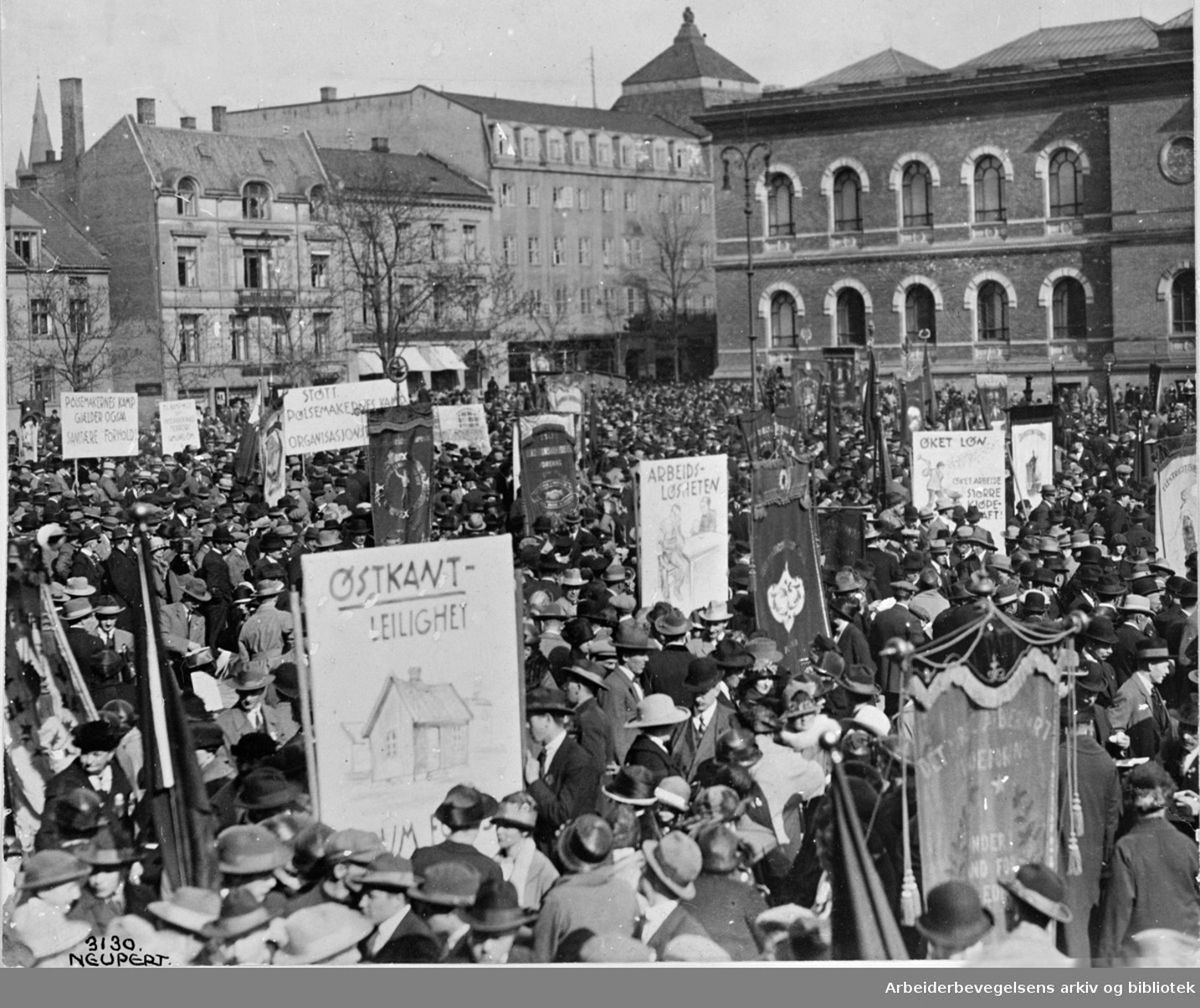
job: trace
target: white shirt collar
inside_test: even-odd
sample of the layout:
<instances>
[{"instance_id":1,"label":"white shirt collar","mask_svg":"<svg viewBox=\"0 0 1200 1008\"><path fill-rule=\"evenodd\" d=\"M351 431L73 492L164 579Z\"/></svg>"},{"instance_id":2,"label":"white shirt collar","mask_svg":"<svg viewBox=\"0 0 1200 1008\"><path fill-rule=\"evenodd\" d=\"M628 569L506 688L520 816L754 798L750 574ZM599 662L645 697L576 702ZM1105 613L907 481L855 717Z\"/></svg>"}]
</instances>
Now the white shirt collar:
<instances>
[{"instance_id":1,"label":"white shirt collar","mask_svg":"<svg viewBox=\"0 0 1200 1008\"><path fill-rule=\"evenodd\" d=\"M549 742L544 745L545 757L545 766L549 767L562 743L566 737L566 733L562 732L553 741Z\"/></svg>"},{"instance_id":2,"label":"white shirt collar","mask_svg":"<svg viewBox=\"0 0 1200 1008\"><path fill-rule=\"evenodd\" d=\"M646 908L640 940L645 944L656 933L678 904L678 900L667 900Z\"/></svg>"}]
</instances>

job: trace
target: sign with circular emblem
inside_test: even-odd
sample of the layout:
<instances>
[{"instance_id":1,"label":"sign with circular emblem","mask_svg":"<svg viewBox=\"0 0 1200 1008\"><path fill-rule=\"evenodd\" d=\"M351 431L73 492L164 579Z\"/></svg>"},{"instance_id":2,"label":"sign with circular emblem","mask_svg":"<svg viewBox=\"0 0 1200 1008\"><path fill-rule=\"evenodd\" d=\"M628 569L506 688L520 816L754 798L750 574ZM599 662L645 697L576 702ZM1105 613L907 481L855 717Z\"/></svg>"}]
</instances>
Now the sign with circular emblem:
<instances>
[{"instance_id":1,"label":"sign with circular emblem","mask_svg":"<svg viewBox=\"0 0 1200 1008\"><path fill-rule=\"evenodd\" d=\"M397 384L403 383L406 379L409 372L409 366L402 356L395 356L388 363L385 370L386 377Z\"/></svg>"}]
</instances>

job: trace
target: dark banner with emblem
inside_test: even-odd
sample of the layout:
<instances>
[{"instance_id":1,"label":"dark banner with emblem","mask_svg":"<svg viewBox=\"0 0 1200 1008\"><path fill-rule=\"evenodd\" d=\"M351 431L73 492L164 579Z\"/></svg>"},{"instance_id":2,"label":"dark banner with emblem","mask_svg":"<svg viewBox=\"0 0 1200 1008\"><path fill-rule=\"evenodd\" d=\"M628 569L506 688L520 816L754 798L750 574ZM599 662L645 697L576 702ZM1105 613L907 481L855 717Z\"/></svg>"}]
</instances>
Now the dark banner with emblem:
<instances>
[{"instance_id":1,"label":"dark banner with emblem","mask_svg":"<svg viewBox=\"0 0 1200 1008\"><path fill-rule=\"evenodd\" d=\"M955 664L933 673L927 684L914 674L909 688L916 704L914 761L916 769L921 863L924 893L949 878L969 881L998 921L1004 919L1004 891L999 884L1021 865L1032 861L1058 867L1057 759L1058 755L1058 667L1046 652L1031 646L1004 677L986 683L967 665Z\"/></svg>"},{"instance_id":2,"label":"dark banner with emblem","mask_svg":"<svg viewBox=\"0 0 1200 1008\"><path fill-rule=\"evenodd\" d=\"M747 453L751 459L790 459L799 457L802 446L802 438L798 408L791 406L781 406L773 412L762 408L755 414L748 412L739 415L738 424L746 446Z\"/></svg>"},{"instance_id":3,"label":"dark banner with emblem","mask_svg":"<svg viewBox=\"0 0 1200 1008\"><path fill-rule=\"evenodd\" d=\"M575 441L560 425L540 424L528 435L520 440L521 488L527 524L531 528L538 517L545 515L553 519L578 507Z\"/></svg>"},{"instance_id":4,"label":"dark banner with emblem","mask_svg":"<svg viewBox=\"0 0 1200 1008\"><path fill-rule=\"evenodd\" d=\"M850 565L863 558L865 551L865 526L870 513L866 508L828 508L822 507L818 512L818 523L820 547L825 556L825 566L834 569Z\"/></svg>"},{"instance_id":5,"label":"dark banner with emblem","mask_svg":"<svg viewBox=\"0 0 1200 1008\"><path fill-rule=\"evenodd\" d=\"M828 633L828 622L821 582L813 512L802 507L807 481L795 473L796 467L779 467L771 502L755 507L751 528L751 546L756 570L755 601L758 626L769 633L783 654L780 669L795 672L817 634Z\"/></svg>"},{"instance_id":6,"label":"dark banner with emblem","mask_svg":"<svg viewBox=\"0 0 1200 1008\"><path fill-rule=\"evenodd\" d=\"M828 389L834 406L838 408L856 406L861 403L860 389L856 381L855 368L855 351L851 348L825 348L823 352L828 370Z\"/></svg>"},{"instance_id":7,"label":"dark banner with emblem","mask_svg":"<svg viewBox=\"0 0 1200 1008\"><path fill-rule=\"evenodd\" d=\"M431 526L430 488L432 484L434 432L432 406L428 403L416 403L367 411L368 446L367 457L371 494L374 540L377 546L426 542L430 540Z\"/></svg>"}]
</instances>

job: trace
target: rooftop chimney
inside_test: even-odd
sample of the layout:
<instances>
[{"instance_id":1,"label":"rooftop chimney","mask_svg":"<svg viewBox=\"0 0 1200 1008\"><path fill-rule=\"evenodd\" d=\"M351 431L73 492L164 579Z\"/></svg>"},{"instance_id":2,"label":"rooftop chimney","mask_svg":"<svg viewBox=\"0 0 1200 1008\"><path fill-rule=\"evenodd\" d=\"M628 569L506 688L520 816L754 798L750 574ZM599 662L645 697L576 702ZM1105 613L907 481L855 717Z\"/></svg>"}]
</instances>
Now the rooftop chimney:
<instances>
[{"instance_id":1,"label":"rooftop chimney","mask_svg":"<svg viewBox=\"0 0 1200 1008\"><path fill-rule=\"evenodd\" d=\"M62 161L70 168L74 167L77 159L85 152L85 141L83 115L82 82L80 78L60 78L60 99L62 134Z\"/></svg>"},{"instance_id":2,"label":"rooftop chimney","mask_svg":"<svg viewBox=\"0 0 1200 1008\"><path fill-rule=\"evenodd\" d=\"M212 125L212 132L224 132L225 122L226 106L216 105L211 107Z\"/></svg>"},{"instance_id":3,"label":"rooftop chimney","mask_svg":"<svg viewBox=\"0 0 1200 1008\"><path fill-rule=\"evenodd\" d=\"M180 128L187 130L196 130L196 118L193 116L182 116L180 119Z\"/></svg>"},{"instance_id":4,"label":"rooftop chimney","mask_svg":"<svg viewBox=\"0 0 1200 1008\"><path fill-rule=\"evenodd\" d=\"M337 88L330 86L320 87L320 98L321 102L328 102L337 100Z\"/></svg>"},{"instance_id":5,"label":"rooftop chimney","mask_svg":"<svg viewBox=\"0 0 1200 1008\"><path fill-rule=\"evenodd\" d=\"M19 188L37 191L39 184L39 177L36 171L28 169L17 174L17 179Z\"/></svg>"},{"instance_id":6,"label":"rooftop chimney","mask_svg":"<svg viewBox=\"0 0 1200 1008\"><path fill-rule=\"evenodd\" d=\"M156 124L156 100L153 98L139 97L137 100L137 123L152 126Z\"/></svg>"},{"instance_id":7,"label":"rooftop chimney","mask_svg":"<svg viewBox=\"0 0 1200 1008\"><path fill-rule=\"evenodd\" d=\"M389 139L386 137L372 137L371 140L370 150L374 152L389 153Z\"/></svg>"}]
</instances>

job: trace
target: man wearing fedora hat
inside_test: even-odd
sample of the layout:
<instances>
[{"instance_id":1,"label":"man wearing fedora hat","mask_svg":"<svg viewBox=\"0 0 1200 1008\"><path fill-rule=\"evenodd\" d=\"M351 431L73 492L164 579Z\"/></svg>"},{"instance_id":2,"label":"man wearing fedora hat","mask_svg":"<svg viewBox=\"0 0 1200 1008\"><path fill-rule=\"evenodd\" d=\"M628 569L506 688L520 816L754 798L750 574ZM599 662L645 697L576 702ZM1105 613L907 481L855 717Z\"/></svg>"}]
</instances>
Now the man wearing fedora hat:
<instances>
[{"instance_id":1,"label":"man wearing fedora hat","mask_svg":"<svg viewBox=\"0 0 1200 1008\"><path fill-rule=\"evenodd\" d=\"M57 830L56 803L79 788L87 788L101 799L100 814L109 822L130 829L134 809L133 788L123 769L115 759L115 751L121 740L121 733L105 719L81 723L72 732L72 740L79 753L74 760L46 783L42 825L36 842L39 849L57 845L60 839Z\"/></svg>"},{"instance_id":2,"label":"man wearing fedora hat","mask_svg":"<svg viewBox=\"0 0 1200 1008\"><path fill-rule=\"evenodd\" d=\"M438 941L426 923L412 908L407 893L417 884L410 861L384 851L372 860L358 882L360 889L358 904L360 910L376 927L360 944L363 961L373 963L433 963L439 960L441 953Z\"/></svg>"},{"instance_id":3,"label":"man wearing fedora hat","mask_svg":"<svg viewBox=\"0 0 1200 1008\"><path fill-rule=\"evenodd\" d=\"M212 596L203 580L191 575L180 577L180 597L178 602L162 604L159 609L159 625L164 646L169 652L180 656L188 654L206 646L208 631L206 618L201 612L201 606L211 601Z\"/></svg>"},{"instance_id":4,"label":"man wearing fedora hat","mask_svg":"<svg viewBox=\"0 0 1200 1008\"><path fill-rule=\"evenodd\" d=\"M595 765L585 750L567 732L568 719L573 710L562 691L551 688L536 688L528 692L525 704L527 729L535 750L527 754L524 771L528 791L538 805L538 820L534 835L539 849L548 856L551 852L554 837L559 828L579 815L594 809L598 795L602 768Z\"/></svg>"},{"instance_id":5,"label":"man wearing fedora hat","mask_svg":"<svg viewBox=\"0 0 1200 1008\"><path fill-rule=\"evenodd\" d=\"M533 962L532 950L526 945L517 943L518 935L537 918L537 912L526 909L520 905L515 888L508 882L497 882L489 880L481 884L474 903L460 913L470 928L467 940L468 962L484 965L527 964Z\"/></svg>"},{"instance_id":6,"label":"man wearing fedora hat","mask_svg":"<svg viewBox=\"0 0 1200 1008\"><path fill-rule=\"evenodd\" d=\"M1133 672L1139 642L1156 636L1153 619L1154 612L1149 600L1144 595L1128 594L1118 608L1120 621L1116 628L1117 642L1114 646L1111 661L1120 684L1124 683Z\"/></svg>"},{"instance_id":7,"label":"man wearing fedora hat","mask_svg":"<svg viewBox=\"0 0 1200 1008\"><path fill-rule=\"evenodd\" d=\"M93 604L98 626L95 634L102 648L116 652L131 661L135 646L133 633L119 627L120 616L128 612L128 608L121 599L111 595L100 595L95 598Z\"/></svg>"},{"instance_id":8,"label":"man wearing fedora hat","mask_svg":"<svg viewBox=\"0 0 1200 1008\"><path fill-rule=\"evenodd\" d=\"M1057 950L1055 936L1057 924L1071 922L1073 914L1066 902L1066 888L1062 878L1054 870L1041 863L1027 863L1017 868L1011 878L1000 880L999 885L1006 890L1005 915L1008 931L1006 936L990 947L982 950L972 960L976 965L1019 967L1068 967L1076 965L1076 961Z\"/></svg>"},{"instance_id":9,"label":"man wearing fedora hat","mask_svg":"<svg viewBox=\"0 0 1200 1008\"><path fill-rule=\"evenodd\" d=\"M924 911L913 925L928 944L928 958L932 960L968 960L978 954L980 944L995 924L993 915L982 903L976 889L966 881L951 880L932 887L926 897Z\"/></svg>"},{"instance_id":10,"label":"man wearing fedora hat","mask_svg":"<svg viewBox=\"0 0 1200 1008\"><path fill-rule=\"evenodd\" d=\"M606 670L596 662L581 659L564 667L560 673L563 684L563 692L568 702L573 705L572 719L576 738L601 775L617 765L613 726L598 702L597 696L606 690Z\"/></svg>"},{"instance_id":11,"label":"man wearing fedora hat","mask_svg":"<svg viewBox=\"0 0 1200 1008\"><path fill-rule=\"evenodd\" d=\"M1115 699L1119 686L1115 672L1109 660L1117 638L1111 622L1107 617L1097 616L1091 619L1080 635L1079 670L1081 675L1098 684L1097 702L1108 708Z\"/></svg>"},{"instance_id":12,"label":"man wearing fedora hat","mask_svg":"<svg viewBox=\"0 0 1200 1008\"><path fill-rule=\"evenodd\" d=\"M636 730L625 727L636 715L638 704L645 695L642 683L642 676L654 645L645 630L630 621L621 621L614 630L612 644L617 656L616 666L605 676L605 690L601 693L599 701L613 728L614 744L617 761L623 762L637 734Z\"/></svg>"},{"instance_id":13,"label":"man wearing fedora hat","mask_svg":"<svg viewBox=\"0 0 1200 1008\"><path fill-rule=\"evenodd\" d=\"M360 942L373 930L372 922L356 910L337 904L323 903L298 909L284 920L286 940L277 950L272 960L273 965L350 965L361 961Z\"/></svg>"},{"instance_id":14,"label":"man wearing fedora hat","mask_svg":"<svg viewBox=\"0 0 1200 1008\"><path fill-rule=\"evenodd\" d=\"M733 961L750 961L760 957L756 941L755 921L767 908L764 896L754 884L745 867L739 836L725 823L711 821L698 828L694 838L701 852L701 873L694 879L695 895L684 905L716 943L724 949Z\"/></svg>"},{"instance_id":15,"label":"man wearing fedora hat","mask_svg":"<svg viewBox=\"0 0 1200 1008\"><path fill-rule=\"evenodd\" d=\"M205 555L199 569L199 574L207 587L211 597L206 613L207 631L205 642L209 647L215 649L232 605L234 584L225 556L232 549L233 540L228 528L223 525L214 530L212 548Z\"/></svg>"},{"instance_id":16,"label":"man wearing fedora hat","mask_svg":"<svg viewBox=\"0 0 1200 1008\"><path fill-rule=\"evenodd\" d=\"M272 666L282 659L292 649L293 621L290 612L281 611L276 604L286 587L282 581L274 579L264 579L255 584L255 608L242 625L238 635L238 651L244 663L262 657Z\"/></svg>"},{"instance_id":17,"label":"man wearing fedora hat","mask_svg":"<svg viewBox=\"0 0 1200 1008\"><path fill-rule=\"evenodd\" d=\"M683 768L685 778L692 782L700 765L715 755L717 738L735 724L736 714L729 708L716 703L722 679L721 669L712 657L691 659L683 685L690 702L690 717L679 725L671 739L670 753L676 764Z\"/></svg>"},{"instance_id":18,"label":"man wearing fedora hat","mask_svg":"<svg viewBox=\"0 0 1200 1008\"><path fill-rule=\"evenodd\" d=\"M703 862L701 850L696 841L681 831L672 831L658 841L645 841L641 847L646 862L637 886L643 913L635 936L656 951L660 960L667 945L679 935L697 935L711 940L711 936L687 908L686 902L696 898L695 880L701 873Z\"/></svg>"},{"instance_id":19,"label":"man wearing fedora hat","mask_svg":"<svg viewBox=\"0 0 1200 1008\"><path fill-rule=\"evenodd\" d=\"M692 627L691 621L680 611L672 608L653 621L653 629L662 649L649 657L644 674L644 684L647 693L666 693L677 705L686 706L690 701L690 695L684 685L689 665L694 657L688 650L686 638Z\"/></svg>"},{"instance_id":20,"label":"man wearing fedora hat","mask_svg":"<svg viewBox=\"0 0 1200 1008\"><path fill-rule=\"evenodd\" d=\"M469 962L468 939L470 927L462 918L462 911L474 903L482 881L478 872L472 867L459 861L444 861L432 864L423 875L418 875L415 885L410 889L409 898L439 943L440 949L439 962Z\"/></svg>"},{"instance_id":21,"label":"man wearing fedora hat","mask_svg":"<svg viewBox=\"0 0 1200 1008\"><path fill-rule=\"evenodd\" d=\"M1127 780L1129 800L1137 819L1129 831L1116 842L1111 863L1111 876L1105 891L1097 965L1118 965L1123 950L1132 937L1149 928L1168 928L1200 939L1200 893L1196 881L1200 863L1195 841L1177 830L1167 817L1177 787L1171 777L1154 759L1130 770Z\"/></svg>"},{"instance_id":22,"label":"man wearing fedora hat","mask_svg":"<svg viewBox=\"0 0 1200 1008\"><path fill-rule=\"evenodd\" d=\"M446 861L457 861L473 868L482 879L492 878L500 880L502 875L499 865L475 846L483 824L497 811L498 804L493 797L469 785L461 784L452 787L434 813L434 817L447 831L446 839L436 844L418 848L412 854L413 872L423 876L432 865Z\"/></svg>"},{"instance_id":23,"label":"man wearing fedora hat","mask_svg":"<svg viewBox=\"0 0 1200 1008\"><path fill-rule=\"evenodd\" d=\"M544 897L559 876L559 872L545 855L537 849L533 836L538 816L536 802L527 792L516 792L503 798L491 819L496 831L498 849L495 859L500 866L503 877L515 887L522 906L532 909L540 907Z\"/></svg>"},{"instance_id":24,"label":"man wearing fedora hat","mask_svg":"<svg viewBox=\"0 0 1200 1008\"><path fill-rule=\"evenodd\" d=\"M610 933L632 937L638 912L638 902L632 887L611 870L614 838L611 826L597 814L589 812L566 824L555 840L555 857L564 874L546 895L535 925L533 938L534 960L541 963L553 962L560 945L567 936L583 927L595 934Z\"/></svg>"},{"instance_id":25,"label":"man wearing fedora hat","mask_svg":"<svg viewBox=\"0 0 1200 1008\"><path fill-rule=\"evenodd\" d=\"M1133 674L1119 687L1110 711L1110 721L1115 730L1124 732L1129 738L1128 750L1132 757L1158 758L1163 744L1172 734L1172 727L1165 702L1158 688L1170 672L1170 654L1163 640L1147 637L1138 643Z\"/></svg>"},{"instance_id":26,"label":"man wearing fedora hat","mask_svg":"<svg viewBox=\"0 0 1200 1008\"><path fill-rule=\"evenodd\" d=\"M271 961L273 943L283 944L287 941L286 931L274 910L268 908L249 891L242 888L232 888L224 897L218 917L205 926L201 933L209 943L199 962L211 965L268 965Z\"/></svg>"},{"instance_id":27,"label":"man wearing fedora hat","mask_svg":"<svg viewBox=\"0 0 1200 1008\"><path fill-rule=\"evenodd\" d=\"M658 781L671 776L684 777L684 771L671 752L671 739L680 724L687 720L689 716L687 709L676 705L669 695L651 693L639 701L635 717L625 724L626 729L637 733L626 754L625 765L645 767Z\"/></svg>"},{"instance_id":28,"label":"man wearing fedora hat","mask_svg":"<svg viewBox=\"0 0 1200 1008\"><path fill-rule=\"evenodd\" d=\"M265 700L266 689L274 678L265 659L259 658L240 665L233 682L237 697L236 705L217 714L216 722L225 734L228 747L232 747L243 735L255 732L265 733L281 745L296 735L299 729L287 707L267 704Z\"/></svg>"}]
</instances>

